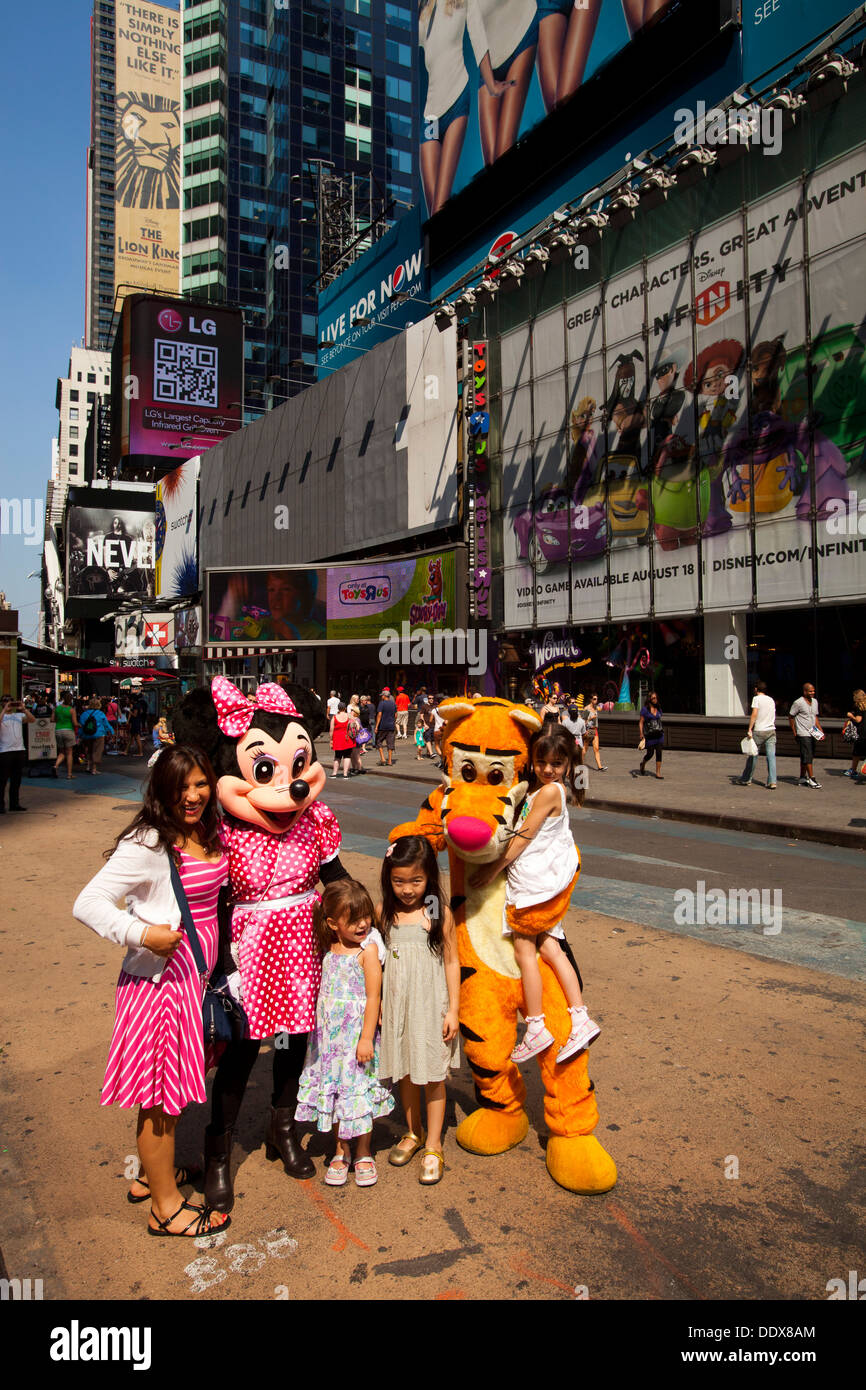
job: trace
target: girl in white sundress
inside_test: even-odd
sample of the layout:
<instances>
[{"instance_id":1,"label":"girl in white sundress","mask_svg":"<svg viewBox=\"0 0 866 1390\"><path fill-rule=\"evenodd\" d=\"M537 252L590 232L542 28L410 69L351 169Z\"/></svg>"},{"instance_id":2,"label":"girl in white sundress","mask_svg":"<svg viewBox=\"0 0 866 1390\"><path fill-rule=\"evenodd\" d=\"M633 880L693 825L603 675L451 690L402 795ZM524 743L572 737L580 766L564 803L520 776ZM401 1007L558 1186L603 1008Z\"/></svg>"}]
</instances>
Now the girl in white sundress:
<instances>
[{"instance_id":1,"label":"girl in white sundress","mask_svg":"<svg viewBox=\"0 0 866 1390\"><path fill-rule=\"evenodd\" d=\"M567 812L565 782L578 794L574 778L576 750L573 738L561 725L541 729L533 738L529 747L532 773L529 791L508 849L498 860L475 873L472 884L479 887L492 881L504 867L507 871L505 911L534 907L557 897L567 889L580 868L579 854L573 839ZM584 1005L578 975L560 943L566 939L559 919L537 936L514 934L514 949L523 984L527 1028L523 1041L511 1052L512 1060L520 1064L551 1046L555 1038L546 1027L542 1006L542 981L537 956L541 956L554 971L566 996L572 1021L570 1036L557 1054L558 1064L584 1049L601 1034ZM512 935L509 926L503 925L503 934Z\"/></svg>"},{"instance_id":2,"label":"girl in white sundress","mask_svg":"<svg viewBox=\"0 0 866 1390\"><path fill-rule=\"evenodd\" d=\"M378 915L387 953L384 966L380 1075L399 1081L400 1093L409 1132L390 1150L389 1163L403 1167L423 1148L419 1183L429 1186L440 1181L444 1170L442 1139L446 1100L445 1081L450 1069L459 1065L458 1021L459 966L453 917L443 898L436 855L428 841L420 836L401 836L388 848L382 870L382 902ZM425 1092L427 1115L426 1141L421 1121L421 1087Z\"/></svg>"}]
</instances>

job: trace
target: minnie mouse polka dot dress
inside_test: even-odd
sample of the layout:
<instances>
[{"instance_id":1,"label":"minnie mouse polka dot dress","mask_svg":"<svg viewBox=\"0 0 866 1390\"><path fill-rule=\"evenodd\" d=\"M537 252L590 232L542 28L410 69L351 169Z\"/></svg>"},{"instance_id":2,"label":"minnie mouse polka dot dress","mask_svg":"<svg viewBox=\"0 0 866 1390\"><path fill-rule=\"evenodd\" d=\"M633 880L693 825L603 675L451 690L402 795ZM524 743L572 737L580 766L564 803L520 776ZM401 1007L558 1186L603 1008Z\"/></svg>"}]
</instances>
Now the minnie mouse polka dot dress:
<instances>
[{"instance_id":1,"label":"minnie mouse polka dot dress","mask_svg":"<svg viewBox=\"0 0 866 1390\"><path fill-rule=\"evenodd\" d=\"M232 938L237 953L244 1005L249 1021L251 1039L265 1039L283 1031L292 1034L311 1032L315 1024L321 966L312 923L314 909L321 897L316 890L322 864L338 856L341 840L339 825L332 811L316 801L287 832L279 836L228 817L224 825L233 903Z\"/></svg>"}]
</instances>

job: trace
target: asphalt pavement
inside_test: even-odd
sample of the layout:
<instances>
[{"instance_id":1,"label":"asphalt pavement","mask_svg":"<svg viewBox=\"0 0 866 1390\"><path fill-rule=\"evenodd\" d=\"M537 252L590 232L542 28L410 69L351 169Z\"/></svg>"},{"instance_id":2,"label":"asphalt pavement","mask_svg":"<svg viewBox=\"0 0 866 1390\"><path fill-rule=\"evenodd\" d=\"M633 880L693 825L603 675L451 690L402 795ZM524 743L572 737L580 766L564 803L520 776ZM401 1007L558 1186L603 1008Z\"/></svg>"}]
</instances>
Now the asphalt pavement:
<instances>
[{"instance_id":1,"label":"asphalt pavement","mask_svg":"<svg viewBox=\"0 0 866 1390\"><path fill-rule=\"evenodd\" d=\"M71 903L135 808L143 767L118 762L103 777L24 782L26 813L0 822L4 890L0 952L8 1002L2 1048L0 1206L3 1253L10 1276L43 1278L46 1299L420 1299L825 1300L829 1281L862 1267L864 1148L854 1121L862 1106L862 1046L866 1009L862 904L866 861L859 851L587 807L571 815L584 866L565 928L584 973L587 1001L603 1028L590 1060L601 1115L597 1135L618 1163L619 1184L602 1198L579 1198L554 1186L545 1169L541 1093L535 1064L526 1067L530 1131L521 1146L494 1159L465 1154L454 1142L453 1127L475 1105L465 1064L450 1083L445 1178L435 1189L420 1188L414 1168L391 1169L384 1160L400 1128L399 1110L374 1130L380 1177L376 1188L330 1190L322 1182L328 1140L310 1133L316 1178L297 1184L264 1157L263 1129L269 1098L269 1056L259 1058L241 1116L235 1150L237 1201L230 1230L197 1243L148 1241L143 1208L125 1203L126 1177L134 1163L134 1115L97 1102L111 1029L119 952L70 918ZM390 826L415 814L424 793L413 760L401 749L393 770L327 785L323 798L339 815L348 869L375 890ZM782 892L781 932L766 935L764 920L742 926L674 922L677 894L714 888ZM179 1125L178 1160L196 1159L207 1112L192 1106Z\"/></svg>"}]
</instances>

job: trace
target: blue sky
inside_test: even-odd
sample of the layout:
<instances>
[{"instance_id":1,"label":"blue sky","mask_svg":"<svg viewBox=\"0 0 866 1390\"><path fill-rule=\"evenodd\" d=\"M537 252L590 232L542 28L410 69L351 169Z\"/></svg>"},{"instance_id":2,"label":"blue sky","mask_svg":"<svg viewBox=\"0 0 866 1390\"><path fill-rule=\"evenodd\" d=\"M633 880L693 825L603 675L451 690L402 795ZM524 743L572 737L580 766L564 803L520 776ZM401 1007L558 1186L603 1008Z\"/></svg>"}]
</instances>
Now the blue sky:
<instances>
[{"instance_id":1,"label":"blue sky","mask_svg":"<svg viewBox=\"0 0 866 1390\"><path fill-rule=\"evenodd\" d=\"M48 0L39 6L20 4L4 7L4 42L0 56L0 108L5 135L2 157L3 214L0 218L0 279L3 326L0 343L0 497L40 500L42 506L50 471L50 447L57 430L55 378L66 374L70 347L84 335L84 313L86 150L89 137L89 0ZM25 577L41 565L41 546L0 534L0 587L20 613L20 626L26 641L34 638L39 606L39 582Z\"/></svg>"}]
</instances>

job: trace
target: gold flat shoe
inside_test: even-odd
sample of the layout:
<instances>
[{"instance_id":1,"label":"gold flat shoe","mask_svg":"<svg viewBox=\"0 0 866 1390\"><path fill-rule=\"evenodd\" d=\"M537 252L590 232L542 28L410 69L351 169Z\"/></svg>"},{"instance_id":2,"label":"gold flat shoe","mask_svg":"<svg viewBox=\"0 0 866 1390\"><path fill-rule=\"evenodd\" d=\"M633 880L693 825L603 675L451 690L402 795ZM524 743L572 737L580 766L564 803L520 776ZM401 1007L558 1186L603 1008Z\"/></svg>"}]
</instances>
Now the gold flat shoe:
<instances>
[{"instance_id":1,"label":"gold flat shoe","mask_svg":"<svg viewBox=\"0 0 866 1390\"><path fill-rule=\"evenodd\" d=\"M423 1185L433 1185L441 1181L444 1173L444 1157L443 1152L425 1148L422 1155L421 1171L419 1177L419 1183ZM436 1160L435 1173L433 1169L433 1164L428 1161L432 1159Z\"/></svg>"},{"instance_id":2,"label":"gold flat shoe","mask_svg":"<svg viewBox=\"0 0 866 1390\"><path fill-rule=\"evenodd\" d=\"M419 1136L410 1131L399 1140L392 1148L389 1154L389 1163L395 1166L404 1166L410 1162L415 1155L424 1146L426 1135ZM411 1139L415 1146L410 1149L403 1149L398 1146L406 1139Z\"/></svg>"}]
</instances>

